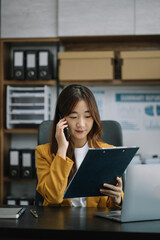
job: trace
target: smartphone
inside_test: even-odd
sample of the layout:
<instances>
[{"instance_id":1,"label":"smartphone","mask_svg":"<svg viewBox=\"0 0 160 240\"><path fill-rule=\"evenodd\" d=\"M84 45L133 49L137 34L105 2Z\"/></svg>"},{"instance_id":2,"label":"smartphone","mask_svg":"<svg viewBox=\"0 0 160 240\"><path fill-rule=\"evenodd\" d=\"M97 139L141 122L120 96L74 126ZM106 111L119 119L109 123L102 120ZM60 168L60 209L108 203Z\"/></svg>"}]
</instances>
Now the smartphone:
<instances>
[{"instance_id":1,"label":"smartphone","mask_svg":"<svg viewBox=\"0 0 160 240\"><path fill-rule=\"evenodd\" d=\"M70 138L69 129L67 126L65 129L64 127L64 134L66 138L66 139L68 142ZM63 118L62 117L60 113L59 116L59 120Z\"/></svg>"}]
</instances>

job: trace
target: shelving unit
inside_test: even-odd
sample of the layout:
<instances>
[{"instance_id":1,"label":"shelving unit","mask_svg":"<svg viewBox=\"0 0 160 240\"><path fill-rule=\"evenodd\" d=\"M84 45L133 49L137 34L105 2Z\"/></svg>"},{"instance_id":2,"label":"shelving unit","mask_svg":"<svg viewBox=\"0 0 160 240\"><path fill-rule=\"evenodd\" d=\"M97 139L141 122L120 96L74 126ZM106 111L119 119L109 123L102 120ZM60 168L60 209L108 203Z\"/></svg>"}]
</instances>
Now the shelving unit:
<instances>
[{"instance_id":1,"label":"shelving unit","mask_svg":"<svg viewBox=\"0 0 160 240\"><path fill-rule=\"evenodd\" d=\"M13 49L18 48L22 49L39 48L51 49L56 54L58 53L60 42L63 46L65 51L114 51L116 56L118 60L120 51L141 50L160 50L160 35L155 36L125 36L83 37L65 37L60 39L56 38L28 39L1 39L0 42L0 204L4 203L5 198L9 193L11 184L18 184L19 181L10 179L6 174L7 161L8 157L8 152L11 145L11 138L14 134L31 136L29 135L37 135L38 131L37 128L28 128L6 129L6 89L8 85L15 86L41 86L45 85L54 86L57 88L57 96L59 92L59 86L64 86L73 83L96 86L96 85L115 86L132 86L137 85L141 86L152 85L160 85L160 80L151 80L141 81L137 80L125 81L121 80L120 65L119 61L118 66L115 70L116 72L114 80L86 81L88 80L80 81L59 81L58 76L58 63L56 55L54 65L54 78L49 80L35 80L31 81L27 80L18 80L12 79L11 68L11 58ZM19 180L25 184L28 183L33 183L35 186L35 180Z\"/></svg>"},{"instance_id":2,"label":"shelving unit","mask_svg":"<svg viewBox=\"0 0 160 240\"><path fill-rule=\"evenodd\" d=\"M10 148L11 144L11 139L14 134L22 135L27 136L33 135L37 136L38 130L37 128L20 128L6 129L6 90L8 85L15 86L15 87L19 86L24 87L42 86L46 85L51 86L55 86L55 89L58 85L58 73L57 58L57 54L59 50L59 38L46 38L44 39L1 39L0 42L0 204L4 203L6 196L10 194L10 190L12 185L19 184L29 184L33 185L33 190L35 187L35 179L11 179L7 176L7 172L8 152ZM25 49L23 50L32 49L45 49L50 50L53 54L54 58L53 60L54 64L54 68L53 79L47 80L16 80L12 78L12 66L13 50L16 49ZM58 88L57 93L58 95Z\"/></svg>"}]
</instances>

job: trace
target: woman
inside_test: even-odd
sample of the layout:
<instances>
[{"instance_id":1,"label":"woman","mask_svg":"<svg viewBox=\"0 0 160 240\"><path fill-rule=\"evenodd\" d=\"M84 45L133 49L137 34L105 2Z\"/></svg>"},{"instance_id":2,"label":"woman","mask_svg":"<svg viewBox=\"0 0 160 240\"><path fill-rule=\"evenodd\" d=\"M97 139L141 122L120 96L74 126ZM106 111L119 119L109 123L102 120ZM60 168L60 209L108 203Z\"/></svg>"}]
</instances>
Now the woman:
<instances>
[{"instance_id":1,"label":"woman","mask_svg":"<svg viewBox=\"0 0 160 240\"><path fill-rule=\"evenodd\" d=\"M87 152L89 147L93 148L112 147L112 146L101 141L102 129L99 113L95 99L91 91L87 87L80 85L70 85L61 92L58 98L55 113L52 130L51 142L37 147L36 150L36 161L38 181L37 190L44 198L43 206L53 205L54 206L73 206L77 207L81 206L94 207L109 207L120 206L121 204L123 192L122 191L122 181L120 178L116 178L117 182L116 186L105 183L103 185L103 189L100 189L100 193L104 195L100 197L78 198L70 199L63 199L63 195L68 184L83 160Z\"/></svg>"}]
</instances>

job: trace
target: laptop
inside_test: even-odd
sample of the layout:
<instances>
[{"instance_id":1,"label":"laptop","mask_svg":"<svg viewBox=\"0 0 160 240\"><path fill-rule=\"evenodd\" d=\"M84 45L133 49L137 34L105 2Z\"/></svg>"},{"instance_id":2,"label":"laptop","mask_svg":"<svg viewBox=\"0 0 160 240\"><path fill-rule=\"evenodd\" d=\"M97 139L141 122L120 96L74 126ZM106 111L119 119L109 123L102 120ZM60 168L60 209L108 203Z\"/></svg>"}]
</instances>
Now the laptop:
<instances>
[{"instance_id":1,"label":"laptop","mask_svg":"<svg viewBox=\"0 0 160 240\"><path fill-rule=\"evenodd\" d=\"M140 165L133 165L129 166L126 173L126 177L124 193L124 198L121 211L99 212L95 212L94 215L97 216L102 217L120 222L131 222L135 221L156 220L160 219L160 164L152 164L144 165L138 164Z\"/></svg>"}]
</instances>

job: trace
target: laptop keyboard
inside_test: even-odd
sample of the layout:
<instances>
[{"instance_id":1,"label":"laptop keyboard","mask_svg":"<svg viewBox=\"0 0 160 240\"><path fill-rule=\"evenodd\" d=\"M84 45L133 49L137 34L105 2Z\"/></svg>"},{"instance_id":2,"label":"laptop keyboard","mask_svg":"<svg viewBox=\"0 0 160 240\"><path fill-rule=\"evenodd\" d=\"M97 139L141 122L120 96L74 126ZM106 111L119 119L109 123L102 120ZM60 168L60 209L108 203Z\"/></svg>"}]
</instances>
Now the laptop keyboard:
<instances>
[{"instance_id":1,"label":"laptop keyboard","mask_svg":"<svg viewBox=\"0 0 160 240\"><path fill-rule=\"evenodd\" d=\"M115 216L113 217L121 216L121 211L119 210L117 211L112 211L108 213L106 213L106 216Z\"/></svg>"},{"instance_id":2,"label":"laptop keyboard","mask_svg":"<svg viewBox=\"0 0 160 240\"><path fill-rule=\"evenodd\" d=\"M119 220L120 222L121 216L121 210L117 210L119 211L113 211L105 213L106 212L99 212L95 213L95 215L106 218L115 220Z\"/></svg>"}]
</instances>

